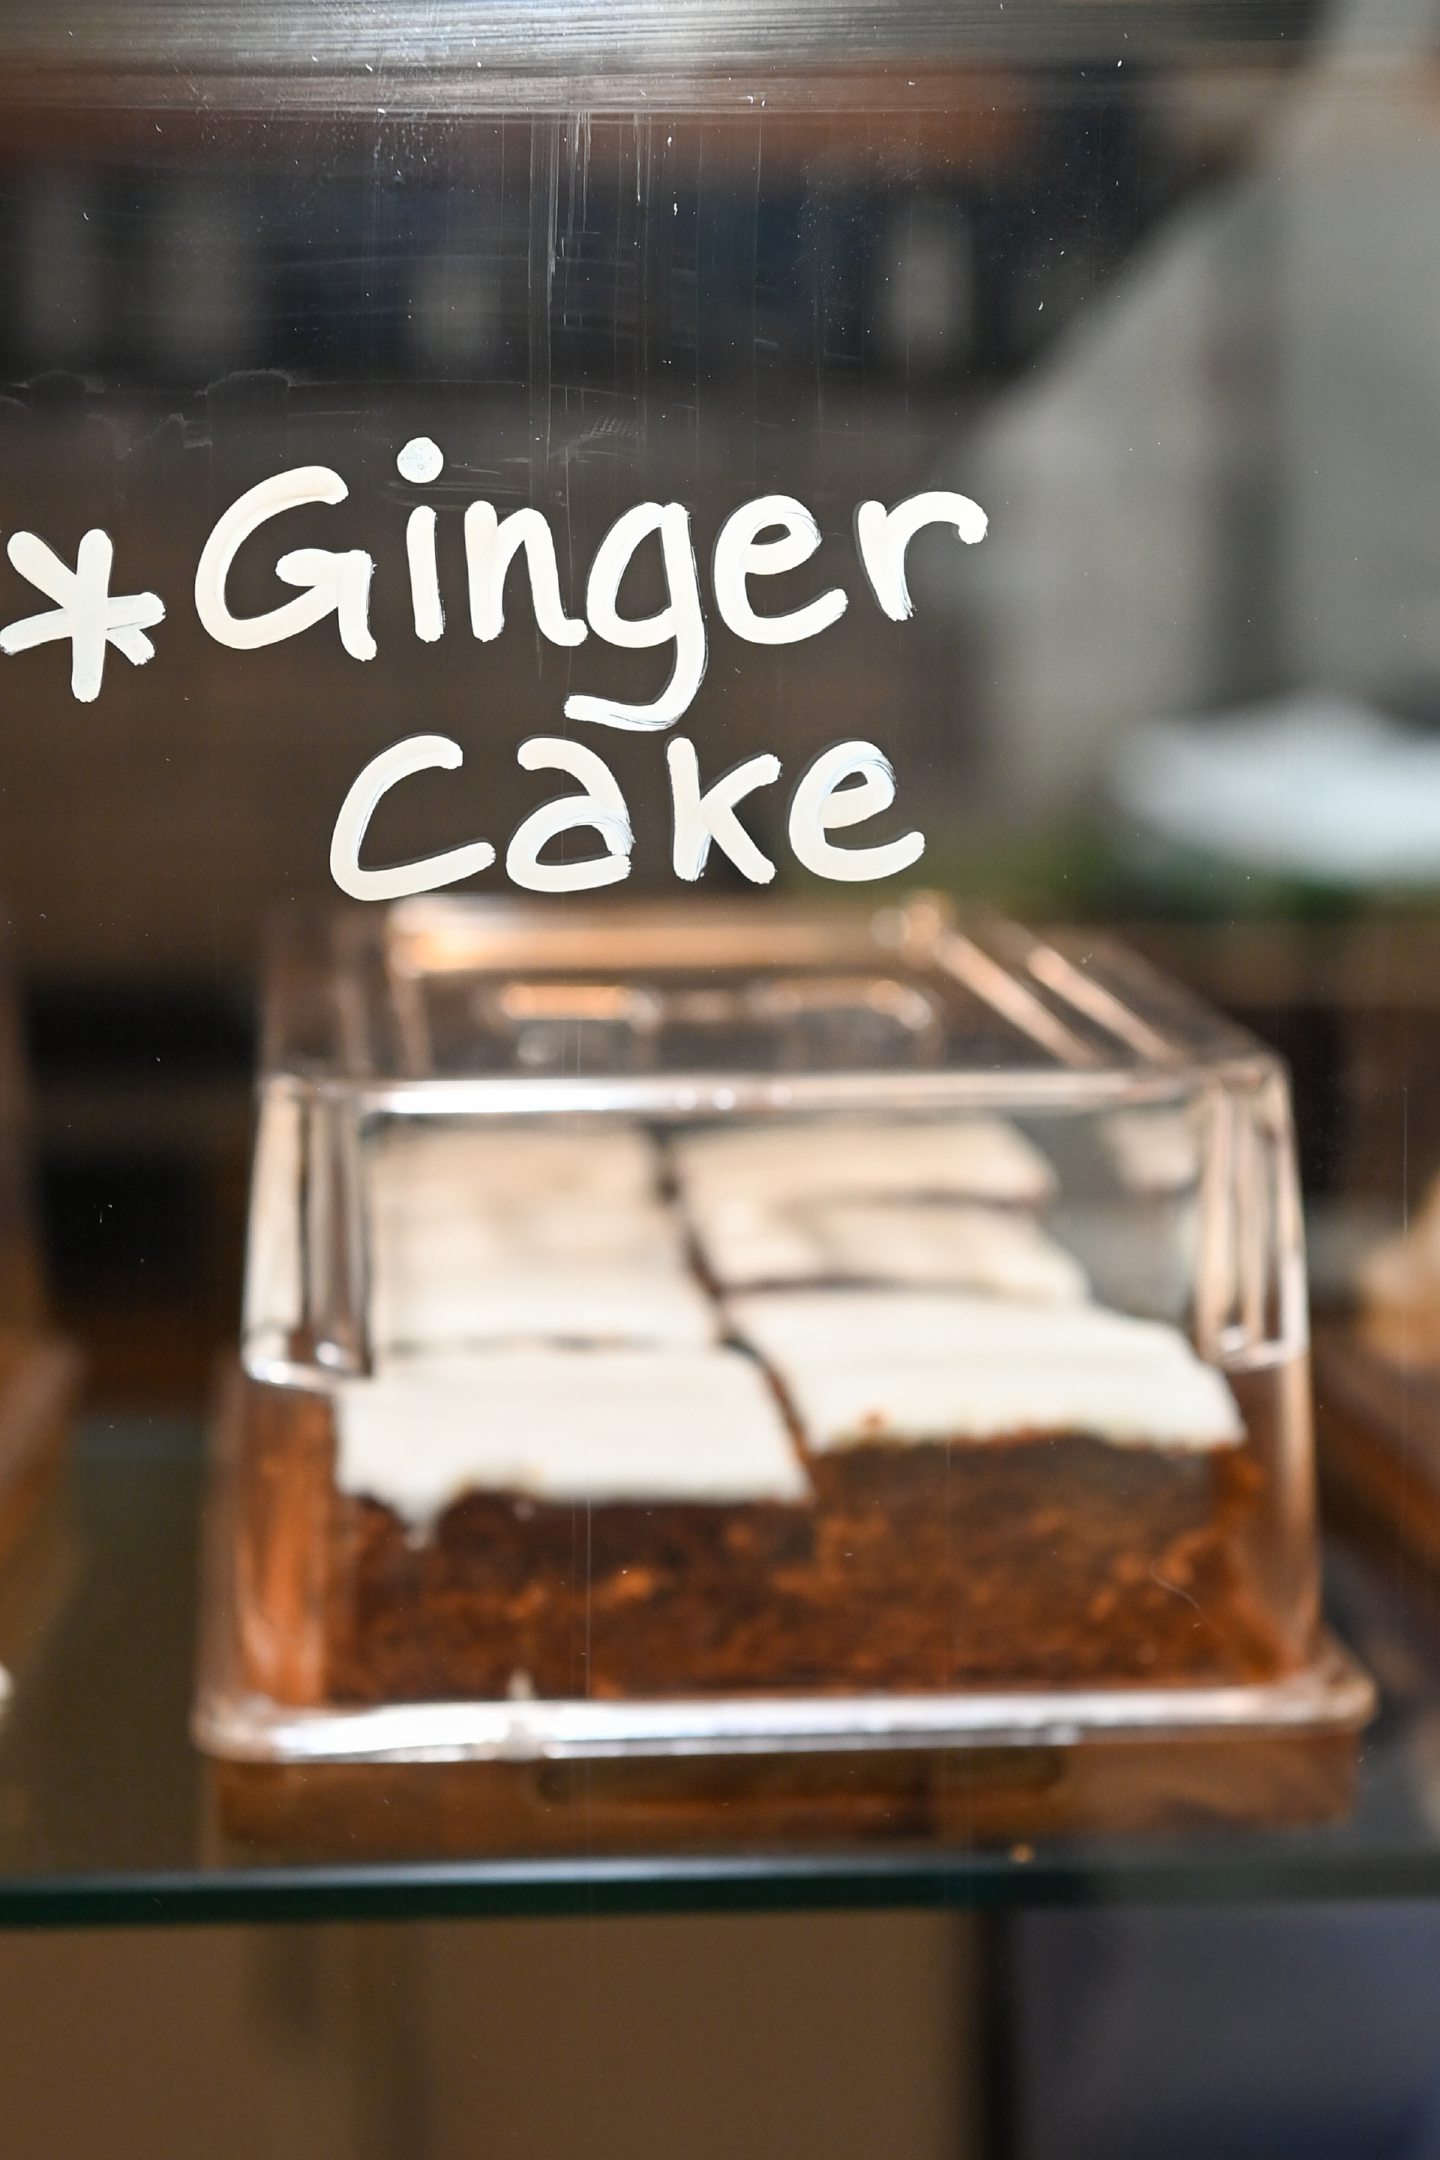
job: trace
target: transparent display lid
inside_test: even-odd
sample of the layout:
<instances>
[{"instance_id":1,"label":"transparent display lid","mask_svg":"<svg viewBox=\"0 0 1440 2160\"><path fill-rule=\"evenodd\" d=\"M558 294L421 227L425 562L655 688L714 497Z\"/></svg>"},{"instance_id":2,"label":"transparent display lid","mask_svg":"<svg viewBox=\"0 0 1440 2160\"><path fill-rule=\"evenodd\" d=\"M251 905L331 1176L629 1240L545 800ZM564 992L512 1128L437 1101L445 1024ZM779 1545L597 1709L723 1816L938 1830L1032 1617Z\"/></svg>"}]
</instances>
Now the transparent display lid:
<instances>
[{"instance_id":1,"label":"transparent display lid","mask_svg":"<svg viewBox=\"0 0 1440 2160\"><path fill-rule=\"evenodd\" d=\"M545 1124L600 1152L597 1121L636 1135L754 1128L696 1171L712 1198L753 1204L778 1177L809 1177L809 1197L915 1206L899 1217L786 1224L825 1246L810 1272L855 1275L833 1248L874 1234L941 1247L952 1224L927 1203L1051 1200L1076 1210L1092 1276L1121 1302L1164 1311L1214 1354L1262 1362L1305 1347L1304 1286L1287 1091L1276 1059L1124 952L1077 933L1044 939L1007 922L959 923L942 902L928 897L878 910L710 905L547 911L484 901L407 903L389 912L341 913L286 934L276 952L266 1001L260 1122L250 1228L245 1348L251 1372L273 1378L369 1370L377 1297L387 1293L377 1234L406 1184L429 1181L431 1211L473 1220L512 1146L480 1135ZM567 1239L593 1267L624 1257L608 1245L615 1198L601 1190L542 1237L497 1247L481 1293L496 1298L504 1259L557 1268ZM647 1137L638 1185L664 1186L677 1159ZM707 1226L728 1249L748 1231L733 1209ZM1154 1227L1178 1194L1188 1196L1183 1234ZM475 1246L462 1238L454 1292L463 1303ZM432 1122L472 1139L434 1140L425 1167L423 1130ZM916 1256L902 1276L922 1287L932 1271ZM1038 1142L1015 1126L1016 1115L1039 1121ZM800 1159L787 1136L807 1129Z\"/></svg>"},{"instance_id":2,"label":"transparent display lid","mask_svg":"<svg viewBox=\"0 0 1440 2160\"><path fill-rule=\"evenodd\" d=\"M1186 1071L1264 1056L1258 1044L1111 944L1079 931L1043 939L1007 921L957 921L944 902L929 897L877 910L775 905L656 904L554 913L502 902L426 900L330 918L286 937L272 972L263 1055L266 1077L358 1090L391 1106L485 1109L517 1101L509 1087L456 1094L449 1082L553 1083L533 1097L540 1108L593 1088L583 1107L603 1108L622 1095L649 1111L694 1114L698 1087L740 1088L757 1107L768 1098L791 1108L843 1099L959 1100L969 1096L1164 1095Z\"/></svg>"},{"instance_id":3,"label":"transparent display lid","mask_svg":"<svg viewBox=\"0 0 1440 2160\"><path fill-rule=\"evenodd\" d=\"M267 1001L241 1389L232 1416L203 1739L223 1755L292 1757L1011 1743L1023 1735L1352 1728L1366 1690L1318 1649L1303 1260L1286 1076L1272 1055L1116 949L956 916L928 896L871 911L775 905L564 910L432 901L305 926L278 949Z\"/></svg>"}]
</instances>

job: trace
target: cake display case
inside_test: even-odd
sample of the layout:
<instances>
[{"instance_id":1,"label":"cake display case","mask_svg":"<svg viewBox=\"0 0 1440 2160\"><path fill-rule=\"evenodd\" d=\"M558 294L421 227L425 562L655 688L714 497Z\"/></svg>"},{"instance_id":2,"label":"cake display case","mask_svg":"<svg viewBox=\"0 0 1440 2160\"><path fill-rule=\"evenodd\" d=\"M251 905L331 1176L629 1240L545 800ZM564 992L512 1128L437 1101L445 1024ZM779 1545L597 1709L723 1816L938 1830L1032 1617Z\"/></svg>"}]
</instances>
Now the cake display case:
<instances>
[{"instance_id":1,"label":"cake display case","mask_svg":"<svg viewBox=\"0 0 1440 2160\"><path fill-rule=\"evenodd\" d=\"M7 969L0 976L0 1708L12 1694L12 1673L55 1604L57 1582L64 1573L64 1534L49 1503L55 1493L79 1371L77 1353L51 1328L35 1222L30 1092L14 981Z\"/></svg>"},{"instance_id":2,"label":"cake display case","mask_svg":"<svg viewBox=\"0 0 1440 2160\"><path fill-rule=\"evenodd\" d=\"M1407 1553L1429 1571L1440 1565L1440 1187L1433 1183L1413 1221L1367 1250L1356 1271L1354 1311L1326 1322L1317 1339L1317 1396L1322 1468L1327 1496L1341 1526L1379 1543L1386 1554Z\"/></svg>"},{"instance_id":3,"label":"cake display case","mask_svg":"<svg viewBox=\"0 0 1440 2160\"><path fill-rule=\"evenodd\" d=\"M1116 949L960 920L926 897L876 910L712 904L564 910L433 899L328 917L287 936L268 986L242 1356L221 1420L197 1738L224 1765L230 1820L300 1822L373 1802L391 1840L554 1842L579 1831L563 1796L583 1777L585 1836L777 1834L792 1826L996 1837L1210 1820L1309 1819L1341 1809L1370 1686L1318 1627L1302 1236L1285 1077L1272 1056Z\"/></svg>"}]
</instances>

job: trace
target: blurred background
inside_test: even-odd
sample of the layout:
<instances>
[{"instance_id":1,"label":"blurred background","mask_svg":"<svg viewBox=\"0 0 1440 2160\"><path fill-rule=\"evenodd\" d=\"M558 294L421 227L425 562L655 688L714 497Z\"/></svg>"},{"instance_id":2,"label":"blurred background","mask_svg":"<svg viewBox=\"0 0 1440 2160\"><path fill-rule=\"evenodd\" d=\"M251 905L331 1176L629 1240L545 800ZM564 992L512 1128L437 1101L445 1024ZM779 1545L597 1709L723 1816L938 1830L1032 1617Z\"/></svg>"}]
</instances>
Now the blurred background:
<instances>
[{"instance_id":1,"label":"blurred background","mask_svg":"<svg viewBox=\"0 0 1440 2160\"><path fill-rule=\"evenodd\" d=\"M97 702L75 703L63 643L0 660L0 891L29 1044L46 1250L60 1319L86 1344L99 1405L195 1407L235 1326L262 924L326 892L329 830L359 766L399 734L434 727L462 742L466 774L412 780L376 817L375 860L507 831L554 784L514 768L525 735L559 731L569 690L649 684L660 657L543 646L518 601L500 641L480 646L464 624L461 513L474 497L549 511L576 607L593 543L619 509L650 495L690 505L701 563L726 512L762 489L799 494L830 544L819 562L857 601L835 630L799 648L744 648L713 620L711 667L689 720L707 774L775 748L791 773L840 734L884 744L928 836L925 880L1031 915L1114 922L1293 1056L1321 1290L1440 1164L1440 1111L1408 1093L1435 1045L1433 893L1440 882L1440 220L1440 19L1424 0L1033 0L1010 11L799 7L771 32L739 11L502 9L473 46L417 8L224 12L172 0L137 15L14 4L0 23L0 529L34 529L68 561L92 525L114 537L117 590L155 589L169 608L149 667L110 654ZM190 596L198 550L221 508L265 474L306 461L334 464L350 486L344 535L376 556L374 662L348 660L328 624L259 653L223 651L200 632ZM958 486L991 515L981 549L932 532L912 552L913 622L890 624L862 590L848 531L857 500ZM654 739L590 732L624 784L639 833L632 885L670 891L664 761ZM435 505L447 634L421 646L410 626L403 521L417 500ZM399 481L394 455L415 432L439 442L447 465L427 489ZM236 604L258 609L282 598L257 541ZM35 589L2 565L0 622L32 612ZM286 540L338 538L324 510L291 517ZM763 845L780 815L780 792L752 814Z\"/></svg>"},{"instance_id":2,"label":"blurred background","mask_svg":"<svg viewBox=\"0 0 1440 2160\"><path fill-rule=\"evenodd\" d=\"M0 920L26 1048L36 1196L51 1307L86 1355L90 1411L199 1413L237 1325L263 924L326 896L330 828L361 764L399 735L437 729L463 744L465 774L414 780L376 817L376 860L502 835L551 785L516 771L515 746L561 722L571 690L652 685L657 657L543 646L518 602L501 641L478 645L463 621L461 514L474 497L549 512L573 602L599 532L645 496L689 505L701 564L727 512L770 488L810 504L853 605L836 629L800 648L743 648L711 619L711 666L688 723L707 775L773 748L792 774L825 742L866 736L894 756L901 813L928 833L924 881L1034 918L1113 924L1292 1058L1317 1300L1342 1299L1356 1255L1421 1199L1440 1158L1440 0L793 0L783 13L708 0L425 6L8 0L0 10L0 534L35 530L70 563L87 528L113 535L119 591L157 590L169 610L144 669L110 652L98 700L74 702L63 644L0 659ZM978 2150L1001 2042L973 2018L977 1933L944 1919L834 1918L231 1934L3 1942L0 2144L8 2155L502 2152L929 2153ZM1018 1933L1008 2018L1033 2154L1215 2151L1383 2160L1434 2152L1436 1923L1410 1913L1037 1919ZM348 661L328 624L265 652L224 652L201 633L189 598L200 544L223 507L262 476L313 461L346 478L345 541L375 555L376 660ZM954 486L990 513L982 548L929 534L912 551L913 622L889 624L862 592L848 533L856 502ZM637 821L634 888L671 892L661 744L601 735ZM409 626L403 527L418 500L435 506L447 634L421 646ZM441 444L445 471L425 489L398 480L395 453L415 433ZM281 600L261 547L237 584L247 609ZM44 604L0 561L0 625ZM340 544L324 511L290 521L285 543ZM756 837L776 841L779 803L758 799Z\"/></svg>"}]
</instances>

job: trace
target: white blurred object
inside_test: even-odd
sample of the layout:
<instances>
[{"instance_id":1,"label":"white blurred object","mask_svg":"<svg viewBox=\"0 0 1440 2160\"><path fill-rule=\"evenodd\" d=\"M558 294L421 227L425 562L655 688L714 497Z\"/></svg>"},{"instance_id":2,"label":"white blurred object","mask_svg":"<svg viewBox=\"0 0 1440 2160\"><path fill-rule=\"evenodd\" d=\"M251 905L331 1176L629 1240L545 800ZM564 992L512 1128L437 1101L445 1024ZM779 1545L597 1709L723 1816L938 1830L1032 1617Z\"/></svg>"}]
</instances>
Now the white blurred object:
<instances>
[{"instance_id":1,"label":"white blurred object","mask_svg":"<svg viewBox=\"0 0 1440 2160\"><path fill-rule=\"evenodd\" d=\"M1203 720L1153 722L1136 730L1117 759L1111 780L1117 805L1151 835L1266 874L1355 886L1440 884L1440 740L1418 736L1364 706L1321 693L1306 693Z\"/></svg>"},{"instance_id":2,"label":"white blurred object","mask_svg":"<svg viewBox=\"0 0 1440 2160\"><path fill-rule=\"evenodd\" d=\"M1034 369L997 399L941 477L976 497L991 518L983 548L917 562L916 581L936 608L964 601L982 628L989 669L982 708L998 786L1011 801L1037 817L1062 811L1088 791L1114 737L1131 719L1191 700L1205 681L1210 643L1218 460L1236 415L1217 354L1233 342L1249 296L1232 271L1244 209L1232 199L1221 213L1204 203L1175 216L1086 309Z\"/></svg>"},{"instance_id":3,"label":"white blurred object","mask_svg":"<svg viewBox=\"0 0 1440 2160\"><path fill-rule=\"evenodd\" d=\"M1440 676L1440 432L1433 423L1440 392L1440 116L1428 64L1440 41L1438 0L1336 0L1313 64L1269 89L1248 169L1161 222L1027 373L992 403L942 468L943 481L976 496L991 517L985 546L963 562L938 553L915 574L931 605L966 611L987 660L976 716L987 730L996 785L1011 810L1046 817L1082 804L1117 739L1153 712L1185 710L1251 681L1325 682L1364 700Z\"/></svg>"}]
</instances>

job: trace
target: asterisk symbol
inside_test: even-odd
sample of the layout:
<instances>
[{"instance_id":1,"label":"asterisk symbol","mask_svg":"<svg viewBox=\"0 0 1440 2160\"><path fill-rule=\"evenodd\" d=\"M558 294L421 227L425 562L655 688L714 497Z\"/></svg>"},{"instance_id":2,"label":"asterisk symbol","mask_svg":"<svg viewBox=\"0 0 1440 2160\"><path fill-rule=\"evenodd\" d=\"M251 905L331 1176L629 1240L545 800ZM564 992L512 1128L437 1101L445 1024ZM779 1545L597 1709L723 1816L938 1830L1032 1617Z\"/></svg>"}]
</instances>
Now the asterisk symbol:
<instances>
[{"instance_id":1,"label":"asterisk symbol","mask_svg":"<svg viewBox=\"0 0 1440 2160\"><path fill-rule=\"evenodd\" d=\"M113 563L113 544L103 529L93 528L82 536L73 572L37 534L17 530L6 543L9 560L20 575L57 604L54 608L16 621L0 631L0 650L10 655L68 637L72 644L72 693L81 703L94 701L101 687L107 642L114 645L133 665L140 666L153 657L154 646L144 632L164 619L164 603L152 592L112 596L108 587Z\"/></svg>"}]
</instances>

